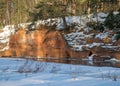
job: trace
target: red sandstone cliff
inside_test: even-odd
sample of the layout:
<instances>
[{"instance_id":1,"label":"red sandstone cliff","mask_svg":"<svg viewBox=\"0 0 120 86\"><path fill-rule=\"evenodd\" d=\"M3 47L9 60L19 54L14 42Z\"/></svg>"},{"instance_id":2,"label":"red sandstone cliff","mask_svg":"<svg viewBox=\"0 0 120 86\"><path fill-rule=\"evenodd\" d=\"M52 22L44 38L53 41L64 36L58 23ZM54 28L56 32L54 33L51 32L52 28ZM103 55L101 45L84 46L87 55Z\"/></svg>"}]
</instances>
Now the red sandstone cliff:
<instances>
[{"instance_id":1,"label":"red sandstone cliff","mask_svg":"<svg viewBox=\"0 0 120 86\"><path fill-rule=\"evenodd\" d=\"M65 39L62 34L58 31L52 31L45 29L30 31L28 32L24 29L20 29L14 34L10 36L9 47L9 49L1 53L1 56L12 57L23 57L44 58L53 57L55 59L70 59L68 58L75 59L80 59L77 61L81 61L79 63L81 63L82 61L82 59L88 59L89 56L93 56L92 61L93 59L93 64L102 65L108 65L105 63L100 63L101 61L110 60L111 58L115 58L119 60L120 60L120 52L119 54L120 48L116 46L112 48L106 47L101 45L99 46L95 46L91 48L88 46L82 48L86 48L82 50L84 51L77 51L70 48L67 43ZM97 41L95 40L90 40L88 41L92 41L88 43L93 43ZM119 41L115 43L115 45L119 45ZM87 64L88 63L87 61L85 62L83 61L83 64ZM76 61L70 61L70 62L75 63L77 63ZM69 63L69 61L64 60L66 61L63 62L67 62ZM88 42L87 40L86 42ZM62 62L64 61L60 61Z\"/></svg>"},{"instance_id":2,"label":"red sandstone cliff","mask_svg":"<svg viewBox=\"0 0 120 86\"><path fill-rule=\"evenodd\" d=\"M27 56L34 57L39 57L44 58L48 57L61 58L77 58L81 59L87 57L88 57L89 53L89 51L84 51L80 52L80 51L78 52L77 50L77 52L69 48L64 38L60 32L58 31L50 31L43 29L44 30L39 30L31 31L28 33L26 33L26 30L22 29L20 30L18 30L14 35L10 36L9 49L3 53L3 56L8 56L23 57Z\"/></svg>"}]
</instances>

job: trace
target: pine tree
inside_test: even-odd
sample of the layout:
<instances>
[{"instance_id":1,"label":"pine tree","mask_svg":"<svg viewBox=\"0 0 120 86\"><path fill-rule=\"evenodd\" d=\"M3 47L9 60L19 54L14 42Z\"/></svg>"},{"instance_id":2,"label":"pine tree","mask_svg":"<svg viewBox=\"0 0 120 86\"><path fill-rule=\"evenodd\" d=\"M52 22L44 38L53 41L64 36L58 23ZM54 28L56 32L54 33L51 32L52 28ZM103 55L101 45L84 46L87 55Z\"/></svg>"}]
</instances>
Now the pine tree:
<instances>
[{"instance_id":1,"label":"pine tree","mask_svg":"<svg viewBox=\"0 0 120 86\"><path fill-rule=\"evenodd\" d=\"M56 18L61 17L62 18L64 23L62 24L64 24L64 28L67 28L66 19L65 21L65 16L68 16L70 14L67 12L67 8L66 3L61 2L63 1L57 0L59 1L54 0L50 1L52 0L45 0L43 1L42 1L38 4L35 6L35 10L32 12L30 12L31 18L32 21L43 20L45 20L49 18L51 19L52 18Z\"/></svg>"}]
</instances>

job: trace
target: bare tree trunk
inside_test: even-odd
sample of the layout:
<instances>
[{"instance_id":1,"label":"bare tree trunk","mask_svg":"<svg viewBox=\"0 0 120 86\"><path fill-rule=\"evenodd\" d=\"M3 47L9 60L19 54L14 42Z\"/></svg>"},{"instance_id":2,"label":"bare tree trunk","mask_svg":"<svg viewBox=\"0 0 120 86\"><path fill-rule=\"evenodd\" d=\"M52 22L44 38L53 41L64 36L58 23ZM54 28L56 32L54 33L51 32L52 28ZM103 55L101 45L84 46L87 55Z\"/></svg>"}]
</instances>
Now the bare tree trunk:
<instances>
[{"instance_id":1,"label":"bare tree trunk","mask_svg":"<svg viewBox=\"0 0 120 86\"><path fill-rule=\"evenodd\" d=\"M76 13L76 0L68 0L66 6L67 4L67 11L73 15L77 14Z\"/></svg>"},{"instance_id":2,"label":"bare tree trunk","mask_svg":"<svg viewBox=\"0 0 120 86\"><path fill-rule=\"evenodd\" d=\"M120 7L120 0L118 0L118 7Z\"/></svg>"}]
</instances>

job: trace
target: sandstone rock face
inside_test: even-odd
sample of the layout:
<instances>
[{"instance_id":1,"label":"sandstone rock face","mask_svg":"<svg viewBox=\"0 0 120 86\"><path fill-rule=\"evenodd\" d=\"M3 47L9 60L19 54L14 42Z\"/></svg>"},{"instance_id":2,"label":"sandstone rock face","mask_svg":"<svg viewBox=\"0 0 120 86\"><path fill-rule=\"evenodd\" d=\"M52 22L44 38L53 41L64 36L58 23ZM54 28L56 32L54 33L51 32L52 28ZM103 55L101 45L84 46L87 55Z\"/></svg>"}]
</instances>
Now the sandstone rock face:
<instances>
[{"instance_id":1,"label":"sandstone rock face","mask_svg":"<svg viewBox=\"0 0 120 86\"><path fill-rule=\"evenodd\" d=\"M93 54L101 56L110 56L111 58L115 58L119 60L120 60L120 48L118 46L108 47L98 46L96 46L91 49L91 50Z\"/></svg>"},{"instance_id":2,"label":"sandstone rock face","mask_svg":"<svg viewBox=\"0 0 120 86\"><path fill-rule=\"evenodd\" d=\"M32 31L27 32L25 29L20 29L14 34L10 36L9 47L7 50L1 52L0 55L0 56L13 57L27 57L41 60L42 61L46 61L63 62L67 63L84 64L89 64L89 56L90 57L92 56L93 65L103 66L104 65L108 65L106 66L112 65L109 63L104 61L114 58L118 60L120 60L120 52L119 41L118 41L113 45L109 45L110 42L111 44L111 40L108 39L110 38L101 39L103 40L96 38L89 38L83 39L77 42L81 42L82 40L91 46L82 46L82 50L79 51L74 49L69 46L62 34L58 31L52 31L45 29L38 30ZM86 35L83 35L79 34L79 37L75 36L79 40L78 38L85 36ZM1 46L5 46L8 44L3 43ZM68 59L73 59L72 61ZM52 58L53 59L48 59L48 58ZM83 59L86 59L84 62ZM93 44L93 46L90 45ZM98 45L96 45L97 44L98 42ZM119 65L118 63L117 66ZM69 36L68 38L70 38ZM103 41L104 39L104 43ZM87 59L88 61L86 61ZM95 42L95 45L94 44ZM99 44L100 43L102 44ZM104 44L105 43L107 44Z\"/></svg>"},{"instance_id":3,"label":"sandstone rock face","mask_svg":"<svg viewBox=\"0 0 120 86\"><path fill-rule=\"evenodd\" d=\"M108 62L112 59L115 59L120 60L120 48L118 47L112 46L114 47L106 47L100 46L96 46L92 48L91 51L93 54L94 55L93 58L94 65L98 65L103 66L103 65L108 66L113 66L120 67L120 64L116 62L117 63L112 64L114 63L110 62L112 63Z\"/></svg>"},{"instance_id":4,"label":"sandstone rock face","mask_svg":"<svg viewBox=\"0 0 120 86\"><path fill-rule=\"evenodd\" d=\"M119 40L115 42L115 45L119 46L120 44L120 38Z\"/></svg>"},{"instance_id":5,"label":"sandstone rock face","mask_svg":"<svg viewBox=\"0 0 120 86\"><path fill-rule=\"evenodd\" d=\"M57 59L64 58L64 59L73 58L77 58L81 59L85 57L88 57L89 53L89 51L81 51L83 52L77 51L77 52L69 48L64 38L61 34L60 32L56 31L50 31L43 29L44 30L39 30L31 31L28 33L26 33L26 30L22 29L20 30L18 30L14 35L10 36L9 49L4 52L3 51L3 56L20 57L24 57L28 56L33 57L44 58L53 57Z\"/></svg>"}]
</instances>

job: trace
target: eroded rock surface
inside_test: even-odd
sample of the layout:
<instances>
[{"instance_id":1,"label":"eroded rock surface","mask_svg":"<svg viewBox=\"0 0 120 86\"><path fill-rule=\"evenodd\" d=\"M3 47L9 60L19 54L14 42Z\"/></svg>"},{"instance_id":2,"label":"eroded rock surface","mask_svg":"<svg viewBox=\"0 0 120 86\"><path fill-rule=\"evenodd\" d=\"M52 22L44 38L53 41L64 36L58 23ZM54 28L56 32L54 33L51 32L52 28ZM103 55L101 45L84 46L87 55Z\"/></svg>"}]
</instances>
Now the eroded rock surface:
<instances>
[{"instance_id":1,"label":"eroded rock surface","mask_svg":"<svg viewBox=\"0 0 120 86\"><path fill-rule=\"evenodd\" d=\"M61 59L76 58L80 58L78 59L82 60L82 58L88 57L89 53L89 51L77 51L73 50L69 47L62 34L58 31L50 31L43 29L45 30L38 30L32 31L28 33L26 33L26 30L22 29L20 30L18 30L15 34L10 36L9 47L9 49L4 52L3 52L2 56L11 57L26 57L43 58L50 58L50 57L58 59L63 58Z\"/></svg>"}]
</instances>

